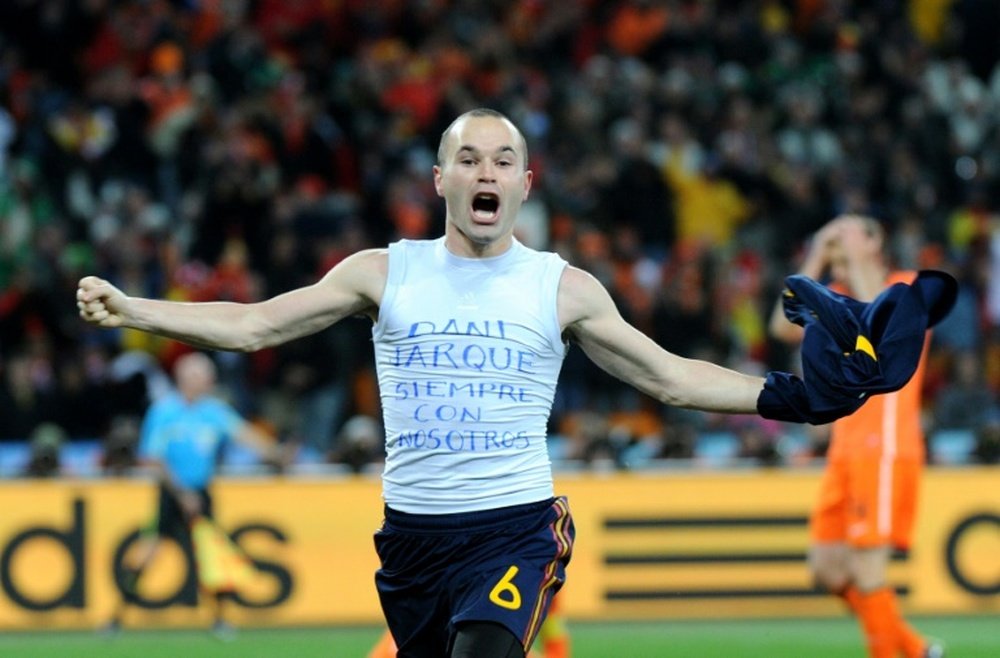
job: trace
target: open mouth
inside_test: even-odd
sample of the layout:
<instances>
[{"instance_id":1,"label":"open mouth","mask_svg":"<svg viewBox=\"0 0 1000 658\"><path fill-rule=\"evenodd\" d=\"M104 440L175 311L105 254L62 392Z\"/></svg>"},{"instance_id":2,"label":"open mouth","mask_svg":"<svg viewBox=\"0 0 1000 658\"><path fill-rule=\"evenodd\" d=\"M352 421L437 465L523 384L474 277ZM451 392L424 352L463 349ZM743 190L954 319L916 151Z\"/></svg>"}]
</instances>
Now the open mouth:
<instances>
[{"instance_id":1,"label":"open mouth","mask_svg":"<svg viewBox=\"0 0 1000 658\"><path fill-rule=\"evenodd\" d=\"M497 215L500 201L497 195L490 193L480 193L473 198L472 207L474 218L486 221L495 219Z\"/></svg>"}]
</instances>

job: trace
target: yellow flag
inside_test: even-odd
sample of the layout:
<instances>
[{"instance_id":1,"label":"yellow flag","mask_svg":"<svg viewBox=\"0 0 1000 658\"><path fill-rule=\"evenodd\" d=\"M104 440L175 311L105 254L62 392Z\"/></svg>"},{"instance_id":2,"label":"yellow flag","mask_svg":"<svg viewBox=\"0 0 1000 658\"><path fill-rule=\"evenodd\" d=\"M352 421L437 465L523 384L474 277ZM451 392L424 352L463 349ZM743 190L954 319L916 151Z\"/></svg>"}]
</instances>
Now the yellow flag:
<instances>
[{"instance_id":1,"label":"yellow flag","mask_svg":"<svg viewBox=\"0 0 1000 658\"><path fill-rule=\"evenodd\" d=\"M200 515L192 522L191 532L200 585L204 591L211 593L232 592L249 583L254 574L253 564L248 557L219 526L206 517Z\"/></svg>"}]
</instances>

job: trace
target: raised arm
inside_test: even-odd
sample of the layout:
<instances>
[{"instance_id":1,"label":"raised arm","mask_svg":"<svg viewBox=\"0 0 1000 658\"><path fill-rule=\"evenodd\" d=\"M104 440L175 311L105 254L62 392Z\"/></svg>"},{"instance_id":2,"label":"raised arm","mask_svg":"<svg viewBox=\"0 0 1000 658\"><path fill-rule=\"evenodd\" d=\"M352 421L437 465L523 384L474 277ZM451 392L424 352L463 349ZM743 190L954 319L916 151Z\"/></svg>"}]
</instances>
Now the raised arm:
<instances>
[{"instance_id":1,"label":"raised arm","mask_svg":"<svg viewBox=\"0 0 1000 658\"><path fill-rule=\"evenodd\" d=\"M606 289L591 275L577 268L567 267L561 280L558 298L559 319L564 330L597 365L616 377L665 404L673 406L709 411L735 413L757 413L757 401L764 384L764 378L746 375L705 361L684 358L666 351L623 319Z\"/></svg>"},{"instance_id":2,"label":"raised arm","mask_svg":"<svg viewBox=\"0 0 1000 658\"><path fill-rule=\"evenodd\" d=\"M839 226L835 220L828 223L814 235L807 253L798 273L818 281L829 268L838 236ZM801 327L790 322L784 315L782 301L779 297L773 308L769 319L768 330L771 336L785 343L794 344L800 343L804 335Z\"/></svg>"},{"instance_id":3,"label":"raised arm","mask_svg":"<svg viewBox=\"0 0 1000 658\"><path fill-rule=\"evenodd\" d=\"M77 304L83 320L101 327L128 327L171 338L203 348L248 352L277 345L321 330L345 317L363 313L375 316L386 281L387 253L384 249L361 251L343 260L315 284L284 293L268 300L247 304L228 302L176 302L127 296L108 281L90 275L81 279L77 293Z\"/></svg>"},{"instance_id":4,"label":"raised arm","mask_svg":"<svg viewBox=\"0 0 1000 658\"><path fill-rule=\"evenodd\" d=\"M870 219L854 215L840 215L824 225L813 237L810 247L798 273L817 281L827 274L854 298L866 302L873 301L885 286L886 269L882 256L884 237L876 222ZM794 344L800 342L803 336L802 328L790 322L784 315L782 302L779 298L772 311L768 328L771 335L784 342Z\"/></svg>"}]
</instances>

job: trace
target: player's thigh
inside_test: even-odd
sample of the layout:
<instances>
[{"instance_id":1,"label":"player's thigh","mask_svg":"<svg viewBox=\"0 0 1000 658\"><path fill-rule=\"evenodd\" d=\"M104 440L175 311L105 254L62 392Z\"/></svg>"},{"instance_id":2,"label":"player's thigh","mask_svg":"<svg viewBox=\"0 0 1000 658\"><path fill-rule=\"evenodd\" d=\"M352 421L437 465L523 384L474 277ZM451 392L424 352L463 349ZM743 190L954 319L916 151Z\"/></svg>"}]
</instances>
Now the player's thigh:
<instances>
[{"instance_id":1,"label":"player's thigh","mask_svg":"<svg viewBox=\"0 0 1000 658\"><path fill-rule=\"evenodd\" d=\"M860 458L851 460L847 512L847 541L854 547L860 549L890 546L905 548L909 546L914 525L918 483L922 465L918 459L894 459L881 454L873 458Z\"/></svg>"},{"instance_id":2,"label":"player's thigh","mask_svg":"<svg viewBox=\"0 0 1000 658\"><path fill-rule=\"evenodd\" d=\"M892 511L890 535L890 545L896 548L908 549L911 543L915 524L920 481L924 466L921 460L915 458L898 460L893 464L894 482L892 498Z\"/></svg>"},{"instance_id":3,"label":"player's thigh","mask_svg":"<svg viewBox=\"0 0 1000 658\"><path fill-rule=\"evenodd\" d=\"M847 538L847 527L850 472L848 461L839 459L830 459L823 472L815 502L810 517L810 539L813 545L845 542Z\"/></svg>"},{"instance_id":4,"label":"player's thigh","mask_svg":"<svg viewBox=\"0 0 1000 658\"><path fill-rule=\"evenodd\" d=\"M159 497L156 532L162 537L174 539L178 541L188 532L188 523L182 508L177 500L165 487L161 487Z\"/></svg>"},{"instance_id":5,"label":"player's thigh","mask_svg":"<svg viewBox=\"0 0 1000 658\"><path fill-rule=\"evenodd\" d=\"M443 544L452 545L452 541L398 531L385 526L375 534L375 546L382 565L375 575L376 588L385 619L395 639L401 657L444 656L447 648L450 613L447 603L446 583L448 579L447 568L449 561Z\"/></svg>"},{"instance_id":6,"label":"player's thigh","mask_svg":"<svg viewBox=\"0 0 1000 658\"><path fill-rule=\"evenodd\" d=\"M817 583L831 591L840 591L851 582L850 555L850 546L844 542L821 542L811 544L808 553L808 564L810 571Z\"/></svg>"},{"instance_id":7,"label":"player's thigh","mask_svg":"<svg viewBox=\"0 0 1000 658\"><path fill-rule=\"evenodd\" d=\"M525 651L518 638L508 629L497 624L484 622L469 622L458 626L454 644L449 656L451 658L524 658Z\"/></svg>"},{"instance_id":8,"label":"player's thigh","mask_svg":"<svg viewBox=\"0 0 1000 658\"><path fill-rule=\"evenodd\" d=\"M889 546L877 546L879 547L857 548L851 548L849 562L852 580L858 589L864 592L870 592L883 587L887 584L887 572L892 550Z\"/></svg>"}]
</instances>

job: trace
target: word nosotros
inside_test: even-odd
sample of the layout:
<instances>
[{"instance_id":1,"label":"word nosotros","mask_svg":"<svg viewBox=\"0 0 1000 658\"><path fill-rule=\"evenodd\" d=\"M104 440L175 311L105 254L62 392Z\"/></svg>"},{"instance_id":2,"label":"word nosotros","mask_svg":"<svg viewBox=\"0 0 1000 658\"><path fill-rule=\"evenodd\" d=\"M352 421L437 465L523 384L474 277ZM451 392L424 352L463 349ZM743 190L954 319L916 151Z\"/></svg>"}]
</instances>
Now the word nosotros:
<instances>
[{"instance_id":1,"label":"word nosotros","mask_svg":"<svg viewBox=\"0 0 1000 658\"><path fill-rule=\"evenodd\" d=\"M397 448L436 450L480 452L495 450L523 450L529 448L530 442L527 431L466 430L431 428L399 433L396 438Z\"/></svg>"}]
</instances>

